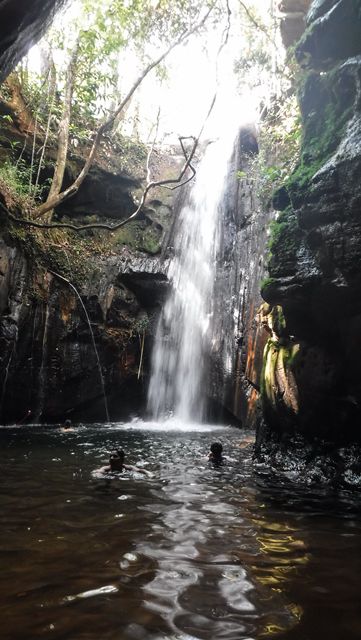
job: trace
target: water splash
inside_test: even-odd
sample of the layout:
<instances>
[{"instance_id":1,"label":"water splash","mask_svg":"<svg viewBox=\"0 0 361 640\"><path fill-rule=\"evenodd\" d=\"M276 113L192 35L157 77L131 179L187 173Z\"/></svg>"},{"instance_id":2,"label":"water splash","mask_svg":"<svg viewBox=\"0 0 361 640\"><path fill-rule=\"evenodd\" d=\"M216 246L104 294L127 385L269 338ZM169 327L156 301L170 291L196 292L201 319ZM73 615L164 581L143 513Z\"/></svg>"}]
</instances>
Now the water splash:
<instances>
[{"instance_id":1,"label":"water splash","mask_svg":"<svg viewBox=\"0 0 361 640\"><path fill-rule=\"evenodd\" d=\"M209 343L209 329L213 308L212 301L218 241L218 225L224 206L224 191L229 162L234 145L235 131L234 125L221 139L208 145L203 159L197 171L196 180L187 202L180 214L175 232L174 257L170 266L168 276L172 285L170 294L162 311L158 325L152 360L152 369L148 397L148 408L153 418L157 420L172 413L178 418L186 422L202 422L205 410L205 383L207 354L210 350Z\"/></svg>"}]
</instances>

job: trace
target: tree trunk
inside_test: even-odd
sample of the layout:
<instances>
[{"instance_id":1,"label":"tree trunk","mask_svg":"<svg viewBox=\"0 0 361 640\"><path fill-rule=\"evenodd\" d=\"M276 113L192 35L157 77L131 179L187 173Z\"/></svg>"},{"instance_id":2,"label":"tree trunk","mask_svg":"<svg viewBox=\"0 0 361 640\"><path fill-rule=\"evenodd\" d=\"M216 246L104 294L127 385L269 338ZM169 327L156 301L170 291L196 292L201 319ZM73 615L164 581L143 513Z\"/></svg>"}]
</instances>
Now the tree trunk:
<instances>
[{"instance_id":1,"label":"tree trunk","mask_svg":"<svg viewBox=\"0 0 361 640\"><path fill-rule=\"evenodd\" d=\"M10 95L10 100L3 97L0 98L2 104L5 108L7 112L13 119L20 132L31 135L34 134L35 128L35 120L23 97L21 85L19 79L15 73L9 75L4 84Z\"/></svg>"},{"instance_id":2,"label":"tree trunk","mask_svg":"<svg viewBox=\"0 0 361 640\"><path fill-rule=\"evenodd\" d=\"M72 98L75 78L75 71L78 53L78 41L72 52L66 74L66 79L64 103L62 117L59 124L58 137L58 146L56 162L52 181L49 193L45 205L52 201L58 196L61 191L65 170L68 152L69 136L69 132L71 113ZM47 213L45 220L50 223L53 213L53 207Z\"/></svg>"}]
</instances>

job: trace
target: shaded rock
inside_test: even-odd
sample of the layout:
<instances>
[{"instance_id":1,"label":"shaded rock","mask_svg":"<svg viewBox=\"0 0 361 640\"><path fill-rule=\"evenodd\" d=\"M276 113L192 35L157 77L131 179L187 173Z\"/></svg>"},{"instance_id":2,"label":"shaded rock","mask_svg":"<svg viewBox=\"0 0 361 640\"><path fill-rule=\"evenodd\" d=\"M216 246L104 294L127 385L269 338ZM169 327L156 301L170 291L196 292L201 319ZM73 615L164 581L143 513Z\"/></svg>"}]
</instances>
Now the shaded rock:
<instances>
[{"instance_id":1,"label":"shaded rock","mask_svg":"<svg viewBox=\"0 0 361 640\"><path fill-rule=\"evenodd\" d=\"M359 0L335 0L331 2L321 2L311 9L308 21L309 25L297 49L296 57L301 66L321 70L326 70L330 68L336 63L361 54L360 30L361 26L361 9Z\"/></svg>"},{"instance_id":2,"label":"shaded rock","mask_svg":"<svg viewBox=\"0 0 361 640\"><path fill-rule=\"evenodd\" d=\"M1 83L27 52L41 37L51 22L55 12L60 6L64 4L65 0L34 0L30 3L26 0L0 0L0 81Z\"/></svg>"},{"instance_id":3,"label":"shaded rock","mask_svg":"<svg viewBox=\"0 0 361 640\"><path fill-rule=\"evenodd\" d=\"M0 248L0 263L3 267L0 283L0 299L3 313L0 325L1 360L0 364L1 422L15 422L30 409L32 418L44 422L61 421L67 414L75 420L105 420L105 414L101 381L87 320L76 296L67 284L43 270L35 270L32 264L30 270L26 259L19 249L2 241ZM89 316L99 355L112 419L120 419L141 408L145 390L142 377L138 378L140 358L140 337L147 332L149 342L154 321L163 294L157 295L157 282L164 284L165 278L159 262L139 258L138 267L149 271L138 271L136 279L154 283L151 297L143 296L141 302L132 288L132 276L128 273L127 286L123 280L124 272L130 269L130 259L124 260L122 255L96 258L97 267L84 282L79 292ZM149 358L147 346L145 357Z\"/></svg>"},{"instance_id":4,"label":"shaded rock","mask_svg":"<svg viewBox=\"0 0 361 640\"><path fill-rule=\"evenodd\" d=\"M309 16L310 26L298 48L298 56L303 62L306 49L308 54L306 63L310 70L300 95L304 134L300 165L275 198L275 203L282 211L274 227L271 242L270 278L261 291L271 308L271 315L281 307L285 326L282 332L275 328L266 358L263 383L263 406L271 434L301 433L308 438L320 437L336 443L361 442L361 344L357 334L361 329L361 224L359 215L361 202L360 183L361 174L360 83L361 58L359 54L361 26L361 3L341 1L313 3ZM290 387L296 391L297 406L290 401ZM285 358L284 350L297 349L297 354ZM321 68L325 70L321 75L316 71Z\"/></svg>"}]
</instances>

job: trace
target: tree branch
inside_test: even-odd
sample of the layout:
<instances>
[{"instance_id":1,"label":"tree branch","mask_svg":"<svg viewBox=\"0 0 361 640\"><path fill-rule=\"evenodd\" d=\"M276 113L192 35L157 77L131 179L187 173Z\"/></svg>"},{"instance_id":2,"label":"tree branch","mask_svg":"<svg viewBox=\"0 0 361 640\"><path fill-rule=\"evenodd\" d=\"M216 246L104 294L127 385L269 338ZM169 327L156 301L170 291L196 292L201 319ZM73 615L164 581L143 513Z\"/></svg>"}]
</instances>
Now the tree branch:
<instances>
[{"instance_id":1,"label":"tree branch","mask_svg":"<svg viewBox=\"0 0 361 640\"><path fill-rule=\"evenodd\" d=\"M268 32L266 27L257 21L250 10L245 3L241 0L238 1L245 12L249 20L256 28L264 33L264 34L274 47L276 47L276 44L274 40L270 35Z\"/></svg>"},{"instance_id":2,"label":"tree branch","mask_svg":"<svg viewBox=\"0 0 361 640\"><path fill-rule=\"evenodd\" d=\"M69 223L40 223L29 219L16 217L0 202L0 206L7 215L10 220L20 225L42 229L48 229L61 228L76 231L82 231L92 229L98 229L114 231L124 226L136 217L142 209L146 201L149 192L156 187L163 187L172 190L179 188L190 181L194 176L196 172L191 163L194 157L201 136L212 111L216 101L217 93L215 93L213 97L207 113L197 137L191 136L178 137L185 160L184 164L177 178L171 178L166 180L150 181L149 168L149 154L147 161L147 167L148 181L137 208L129 217L114 225L110 225L105 223L95 223L79 226ZM183 141L188 139L193 139L193 145L188 156ZM189 168L193 172L191 176L182 182L183 178ZM168 185L177 185L172 187ZM152 145L151 153L154 145Z\"/></svg>"}]
</instances>

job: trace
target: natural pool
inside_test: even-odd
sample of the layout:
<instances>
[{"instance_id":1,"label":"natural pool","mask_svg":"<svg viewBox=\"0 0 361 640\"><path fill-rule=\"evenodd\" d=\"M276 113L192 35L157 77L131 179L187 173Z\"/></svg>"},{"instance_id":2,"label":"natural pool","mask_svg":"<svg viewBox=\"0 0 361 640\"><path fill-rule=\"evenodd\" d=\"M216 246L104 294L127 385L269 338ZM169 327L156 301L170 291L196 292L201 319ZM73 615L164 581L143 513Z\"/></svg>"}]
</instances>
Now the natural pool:
<instances>
[{"instance_id":1,"label":"natural pool","mask_svg":"<svg viewBox=\"0 0 361 640\"><path fill-rule=\"evenodd\" d=\"M162 426L136 422L125 425L83 425L66 434L53 427L24 427L0 429L2 476L0 507L1 521L1 639L10 640L47 638L75 640L204 639L249 640L259 638L283 638L289 640L359 640L361 636L361 509L358 494L329 488L309 488L276 480L267 474L260 475L252 467L252 447L239 448L244 432L231 428ZM152 477L130 472L113 479L95 477L93 471L107 461L107 454L116 447L124 447L129 462L139 464L152 472ZM206 460L210 442L221 439L229 461L217 469Z\"/></svg>"}]
</instances>

